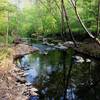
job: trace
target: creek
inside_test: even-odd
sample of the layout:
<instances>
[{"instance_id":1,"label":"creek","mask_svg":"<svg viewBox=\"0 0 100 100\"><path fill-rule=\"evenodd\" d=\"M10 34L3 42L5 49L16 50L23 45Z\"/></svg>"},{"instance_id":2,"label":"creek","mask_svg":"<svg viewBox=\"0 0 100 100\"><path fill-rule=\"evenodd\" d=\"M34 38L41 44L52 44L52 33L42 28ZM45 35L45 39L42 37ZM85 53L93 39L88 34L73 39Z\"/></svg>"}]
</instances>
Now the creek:
<instances>
[{"instance_id":1,"label":"creek","mask_svg":"<svg viewBox=\"0 0 100 100\"><path fill-rule=\"evenodd\" d=\"M40 52L37 52L33 54L30 54L26 55L20 59L19 60L20 64L20 68L25 71L26 75L26 77L25 77L28 84L32 84L34 86L38 89L38 92L36 92L40 95L37 97L32 96L31 95L30 100L71 100L100 100L100 84L98 83L95 87L91 88L90 88L100 77L100 65L99 61L94 59L77 53L72 49L69 48L69 49L65 51L61 50L58 50L52 47L41 44L33 44L33 47L38 47L40 50ZM87 89L88 87L86 86L90 86L89 87L88 92ZM67 83L68 80L68 85ZM86 90L85 88L86 87ZM85 93L86 92L88 93Z\"/></svg>"}]
</instances>

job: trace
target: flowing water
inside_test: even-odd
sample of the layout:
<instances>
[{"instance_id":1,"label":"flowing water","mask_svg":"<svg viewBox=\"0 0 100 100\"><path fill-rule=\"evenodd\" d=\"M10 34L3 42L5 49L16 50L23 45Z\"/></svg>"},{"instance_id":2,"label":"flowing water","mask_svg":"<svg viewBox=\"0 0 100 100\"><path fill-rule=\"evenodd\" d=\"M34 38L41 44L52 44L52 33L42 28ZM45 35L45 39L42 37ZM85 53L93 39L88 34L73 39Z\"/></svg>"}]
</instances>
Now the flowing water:
<instances>
[{"instance_id":1,"label":"flowing water","mask_svg":"<svg viewBox=\"0 0 100 100\"><path fill-rule=\"evenodd\" d=\"M60 50L56 50L56 49L45 45L35 44L34 45L34 46L39 48L40 50L41 51L33 54L25 55L21 60L20 58L21 69L25 70L27 83L29 83L35 86L39 91L38 90L39 97L35 97L31 96L30 99L31 100L72 100L100 100L100 85L99 81L100 77L100 66L99 61L87 57L79 54L75 53L75 51L71 49L69 49L65 51ZM67 82L68 80L68 84Z\"/></svg>"}]
</instances>

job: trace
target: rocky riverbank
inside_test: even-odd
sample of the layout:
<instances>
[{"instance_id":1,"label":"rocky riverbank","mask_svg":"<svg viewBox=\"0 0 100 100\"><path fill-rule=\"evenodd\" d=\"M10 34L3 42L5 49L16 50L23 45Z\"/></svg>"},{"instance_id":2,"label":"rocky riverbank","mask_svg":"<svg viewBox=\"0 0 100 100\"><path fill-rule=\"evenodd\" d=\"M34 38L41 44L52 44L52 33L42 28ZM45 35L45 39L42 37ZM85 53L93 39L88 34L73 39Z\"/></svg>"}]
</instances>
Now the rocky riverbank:
<instances>
[{"instance_id":1,"label":"rocky riverbank","mask_svg":"<svg viewBox=\"0 0 100 100\"><path fill-rule=\"evenodd\" d=\"M84 42L77 42L77 47L74 46L74 43L68 44L68 42L65 42L64 45L65 47L69 47L73 48L76 52L87 55L88 56L93 57L97 59L100 59L100 47L97 43L93 42L86 42L88 43Z\"/></svg>"},{"instance_id":2,"label":"rocky riverbank","mask_svg":"<svg viewBox=\"0 0 100 100\"><path fill-rule=\"evenodd\" d=\"M54 47L61 50L67 50L68 48L72 48L77 52L88 56L93 57L97 59L100 59L100 47L97 43L93 42L86 42L88 43L84 42L76 42L77 46L78 47L75 47L73 42L71 41L68 41L64 42L60 42L62 43L58 42L59 43L55 45L54 43L48 43L48 42L44 44L46 45Z\"/></svg>"},{"instance_id":3,"label":"rocky riverbank","mask_svg":"<svg viewBox=\"0 0 100 100\"><path fill-rule=\"evenodd\" d=\"M0 57L1 57L0 60L1 58L0 65L0 100L28 100L29 96L31 95L35 96L39 94L36 93L37 89L33 87L33 86L26 83L24 71L23 71L16 67L15 63L14 65L14 60L26 54L33 53L36 51L38 51L38 49L37 48L33 48L30 46L23 44L18 44L15 46L13 46L9 48L4 47L0 50L1 54ZM3 56L2 58L1 56L2 54Z\"/></svg>"},{"instance_id":4,"label":"rocky riverbank","mask_svg":"<svg viewBox=\"0 0 100 100\"><path fill-rule=\"evenodd\" d=\"M13 58L16 59L24 55L31 53L33 53L39 50L38 48L34 48L31 46L24 44L18 44L12 47L13 53Z\"/></svg>"}]
</instances>

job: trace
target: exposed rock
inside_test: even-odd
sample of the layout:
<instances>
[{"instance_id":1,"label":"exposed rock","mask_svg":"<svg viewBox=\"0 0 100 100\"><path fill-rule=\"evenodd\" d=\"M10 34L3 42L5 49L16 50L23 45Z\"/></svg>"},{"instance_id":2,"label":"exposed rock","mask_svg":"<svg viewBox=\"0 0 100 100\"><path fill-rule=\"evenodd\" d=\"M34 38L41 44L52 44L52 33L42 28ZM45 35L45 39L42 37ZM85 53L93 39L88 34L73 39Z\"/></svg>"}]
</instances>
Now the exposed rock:
<instances>
[{"instance_id":1,"label":"exposed rock","mask_svg":"<svg viewBox=\"0 0 100 100\"><path fill-rule=\"evenodd\" d=\"M83 63L85 60L80 56L75 56L73 57L75 62L78 63Z\"/></svg>"},{"instance_id":2,"label":"exposed rock","mask_svg":"<svg viewBox=\"0 0 100 100\"><path fill-rule=\"evenodd\" d=\"M43 44L48 44L47 38L43 38Z\"/></svg>"},{"instance_id":3,"label":"exposed rock","mask_svg":"<svg viewBox=\"0 0 100 100\"><path fill-rule=\"evenodd\" d=\"M32 92L37 92L39 90L35 88L30 88L32 89L28 89Z\"/></svg>"},{"instance_id":4,"label":"exposed rock","mask_svg":"<svg viewBox=\"0 0 100 100\"><path fill-rule=\"evenodd\" d=\"M91 59L86 59L86 62L90 63L91 61Z\"/></svg>"},{"instance_id":5,"label":"exposed rock","mask_svg":"<svg viewBox=\"0 0 100 100\"><path fill-rule=\"evenodd\" d=\"M25 85L27 86L31 86L33 84L29 82L26 82Z\"/></svg>"},{"instance_id":6,"label":"exposed rock","mask_svg":"<svg viewBox=\"0 0 100 100\"><path fill-rule=\"evenodd\" d=\"M31 46L24 44L19 44L13 47L13 55L14 59L16 59L30 53L32 53L39 50L38 48L32 48Z\"/></svg>"},{"instance_id":7,"label":"exposed rock","mask_svg":"<svg viewBox=\"0 0 100 100\"><path fill-rule=\"evenodd\" d=\"M59 49L64 50L68 49L68 48L62 45L63 46L58 47Z\"/></svg>"},{"instance_id":8,"label":"exposed rock","mask_svg":"<svg viewBox=\"0 0 100 100\"><path fill-rule=\"evenodd\" d=\"M74 42L70 41L66 41L64 44L64 46L70 47L74 46Z\"/></svg>"},{"instance_id":9,"label":"exposed rock","mask_svg":"<svg viewBox=\"0 0 100 100\"><path fill-rule=\"evenodd\" d=\"M58 46L62 46L63 44L59 42L58 45Z\"/></svg>"},{"instance_id":10,"label":"exposed rock","mask_svg":"<svg viewBox=\"0 0 100 100\"><path fill-rule=\"evenodd\" d=\"M56 49L65 50L69 48L60 43L57 43L59 44L55 46Z\"/></svg>"},{"instance_id":11,"label":"exposed rock","mask_svg":"<svg viewBox=\"0 0 100 100\"><path fill-rule=\"evenodd\" d=\"M16 100L28 100L30 98L27 96L20 96L16 97ZM14 98L13 100L15 100Z\"/></svg>"},{"instance_id":12,"label":"exposed rock","mask_svg":"<svg viewBox=\"0 0 100 100\"><path fill-rule=\"evenodd\" d=\"M38 94L34 92L30 92L30 95L33 96L38 96Z\"/></svg>"},{"instance_id":13,"label":"exposed rock","mask_svg":"<svg viewBox=\"0 0 100 100\"><path fill-rule=\"evenodd\" d=\"M50 44L49 45L49 46L53 46L56 45L52 43Z\"/></svg>"},{"instance_id":14,"label":"exposed rock","mask_svg":"<svg viewBox=\"0 0 100 100\"><path fill-rule=\"evenodd\" d=\"M7 54L3 56L5 56L3 60L0 61L0 100L28 100L30 94L29 93L28 86L26 84L22 84L20 83L25 83L26 81L24 76L28 75L26 74L28 73L24 73L24 71L16 67L16 65L15 65L13 60L17 58L15 57L19 57L29 53L32 53L38 50L37 48L33 48L30 46L23 44L17 44L17 45L11 48L12 47L6 49L7 51L8 52L4 54ZM28 96L27 94L26 96L22 94L26 91L28 92ZM33 95L36 95L36 93L31 90L31 94Z\"/></svg>"},{"instance_id":15,"label":"exposed rock","mask_svg":"<svg viewBox=\"0 0 100 100\"><path fill-rule=\"evenodd\" d=\"M24 71L23 77L27 76L28 75L30 74L25 72Z\"/></svg>"}]
</instances>

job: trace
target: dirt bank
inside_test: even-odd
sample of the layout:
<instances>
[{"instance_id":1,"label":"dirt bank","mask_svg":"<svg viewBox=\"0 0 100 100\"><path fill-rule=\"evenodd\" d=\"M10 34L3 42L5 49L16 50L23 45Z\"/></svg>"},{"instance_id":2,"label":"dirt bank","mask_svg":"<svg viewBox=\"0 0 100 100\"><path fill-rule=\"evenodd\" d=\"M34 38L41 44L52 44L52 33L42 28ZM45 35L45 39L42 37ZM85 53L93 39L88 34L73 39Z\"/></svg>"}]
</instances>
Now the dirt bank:
<instances>
[{"instance_id":1,"label":"dirt bank","mask_svg":"<svg viewBox=\"0 0 100 100\"><path fill-rule=\"evenodd\" d=\"M31 95L38 95L35 93L36 89L32 86L29 86L25 84L26 81L24 75L24 71L23 71L16 67L16 65L14 63L14 59L18 59L17 58L26 54L33 53L36 51L38 51L38 49L37 48L33 48L30 46L23 44L18 44L15 46L13 46L9 48L6 48L4 47L0 49L1 54L0 56L1 61L0 62L0 100L28 100L30 94ZM2 54L3 56L2 58L1 56Z\"/></svg>"}]
</instances>

